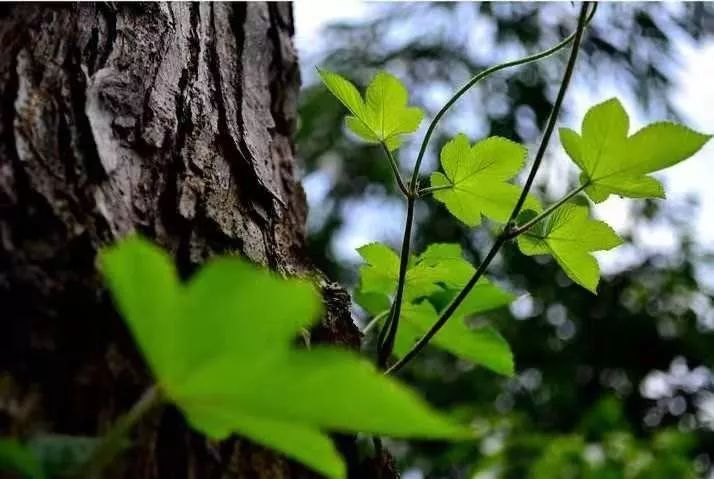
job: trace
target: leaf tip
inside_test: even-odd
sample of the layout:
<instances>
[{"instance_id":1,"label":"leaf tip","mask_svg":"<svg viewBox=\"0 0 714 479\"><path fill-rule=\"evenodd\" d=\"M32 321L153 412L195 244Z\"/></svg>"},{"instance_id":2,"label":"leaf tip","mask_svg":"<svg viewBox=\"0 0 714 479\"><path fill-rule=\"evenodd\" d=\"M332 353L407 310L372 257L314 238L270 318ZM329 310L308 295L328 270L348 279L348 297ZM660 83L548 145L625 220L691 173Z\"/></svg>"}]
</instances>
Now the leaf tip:
<instances>
[{"instance_id":1,"label":"leaf tip","mask_svg":"<svg viewBox=\"0 0 714 479\"><path fill-rule=\"evenodd\" d=\"M581 283L582 286L594 295L597 296L598 294L599 278L596 278L594 282L589 284Z\"/></svg>"}]
</instances>

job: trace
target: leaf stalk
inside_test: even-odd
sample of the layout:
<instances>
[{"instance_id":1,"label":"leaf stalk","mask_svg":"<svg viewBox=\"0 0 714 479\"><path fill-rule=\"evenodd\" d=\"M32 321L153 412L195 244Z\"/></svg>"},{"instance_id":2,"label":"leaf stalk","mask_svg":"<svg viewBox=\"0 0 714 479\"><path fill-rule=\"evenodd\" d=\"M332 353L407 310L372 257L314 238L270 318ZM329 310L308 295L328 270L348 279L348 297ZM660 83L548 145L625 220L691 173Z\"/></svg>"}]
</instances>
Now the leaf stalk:
<instances>
[{"instance_id":1,"label":"leaf stalk","mask_svg":"<svg viewBox=\"0 0 714 479\"><path fill-rule=\"evenodd\" d=\"M160 404L164 398L162 393L158 385L153 385L145 391L140 398L125 415L121 416L112 426L102 438L100 443L96 447L84 468L84 473L79 477L85 477L91 479L102 477L102 472L106 467L122 449L122 444L133 427L148 413Z\"/></svg>"},{"instance_id":2,"label":"leaf stalk","mask_svg":"<svg viewBox=\"0 0 714 479\"><path fill-rule=\"evenodd\" d=\"M397 161L392 153L384 142L380 142L381 145L388 159L394 175L398 186L402 193L408 198L414 196L410 190L407 187L402 178Z\"/></svg>"}]
</instances>

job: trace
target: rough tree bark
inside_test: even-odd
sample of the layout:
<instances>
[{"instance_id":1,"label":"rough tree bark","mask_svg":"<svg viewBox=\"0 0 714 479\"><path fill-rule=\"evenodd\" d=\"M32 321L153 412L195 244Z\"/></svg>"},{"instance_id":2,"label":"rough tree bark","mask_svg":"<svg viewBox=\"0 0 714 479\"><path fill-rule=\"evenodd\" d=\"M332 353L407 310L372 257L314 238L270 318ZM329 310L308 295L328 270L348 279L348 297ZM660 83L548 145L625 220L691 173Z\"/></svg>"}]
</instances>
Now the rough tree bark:
<instances>
[{"instance_id":1,"label":"rough tree bark","mask_svg":"<svg viewBox=\"0 0 714 479\"><path fill-rule=\"evenodd\" d=\"M360 337L350 318L348 295L319 276L306 257L304 245L305 197L295 175L292 135L296 122L296 100L299 82L290 4L119 4L5 5L0 14L0 434L27 435L39 432L98 435L137 399L150 380L123 324L114 311L95 268L97 250L134 230L170 249L185 276L210 255L227 252L240 254L285 274L312 275L322 284L328 312L312 338L357 347ZM242 439L214 443L189 431L178 413L168 408L137 429L135 446L112 472L112 477L273 478L312 477L304 469ZM349 458L354 451L349 438L340 441ZM353 476L378 477L381 472L357 472L353 465Z\"/></svg>"}]
</instances>

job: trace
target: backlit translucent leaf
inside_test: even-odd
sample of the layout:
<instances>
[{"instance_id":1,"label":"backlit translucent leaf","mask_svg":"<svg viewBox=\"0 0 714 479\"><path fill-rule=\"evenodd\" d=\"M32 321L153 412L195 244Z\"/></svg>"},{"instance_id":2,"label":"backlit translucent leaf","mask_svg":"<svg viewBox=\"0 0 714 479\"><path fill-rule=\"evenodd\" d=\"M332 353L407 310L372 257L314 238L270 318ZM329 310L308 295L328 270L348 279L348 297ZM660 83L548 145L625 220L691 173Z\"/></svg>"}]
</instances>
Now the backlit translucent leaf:
<instances>
[{"instance_id":1,"label":"backlit translucent leaf","mask_svg":"<svg viewBox=\"0 0 714 479\"><path fill-rule=\"evenodd\" d=\"M432 271L432 279L436 282L452 288L462 288L475 272L475 268L464 258L461 246L453 243L435 243L428 246L426 250L419 256L417 264Z\"/></svg>"},{"instance_id":2,"label":"backlit translucent leaf","mask_svg":"<svg viewBox=\"0 0 714 479\"><path fill-rule=\"evenodd\" d=\"M381 376L370 363L347 351L318 347L308 351L293 350L274 364L258 366L250 378L250 386L225 380L225 375L236 369L229 359L215 361L190 378L181 391L185 404L202 406L206 401L219 409L246 411L256 416L308 424L324 429L342 432L364 431L398 437L408 437L421 430L428 436L444 434L448 437L460 437L464 431L450 425L440 417L432 414L424 414L426 407L420 399L396 383ZM373 408L384 408L376 415ZM210 397L203 394L207 390L211 391Z\"/></svg>"},{"instance_id":3,"label":"backlit translucent leaf","mask_svg":"<svg viewBox=\"0 0 714 479\"><path fill-rule=\"evenodd\" d=\"M432 244L419 256L411 256L406 275L405 297L411 299L426 296L441 290L443 286L454 288L461 288L473 274L475 270L471 264L464 259L461 248L458 244ZM399 258L396 252L386 245L381 243L372 243L361 247L357 250L366 262L360 269L361 285L361 294L377 293L389 296L395 292L399 269Z\"/></svg>"},{"instance_id":4,"label":"backlit translucent leaf","mask_svg":"<svg viewBox=\"0 0 714 479\"><path fill-rule=\"evenodd\" d=\"M413 133L418 127L423 117L423 111L417 107L408 107L408 92L401 82L395 77L385 72L377 73L367 88L364 100L353 84L340 75L324 70L318 69L318 73L326 86L348 109L352 114L346 118L346 123L349 129L366 141L375 143L384 142L391 151L398 148L401 143L402 135Z\"/></svg>"},{"instance_id":5,"label":"backlit translucent leaf","mask_svg":"<svg viewBox=\"0 0 714 479\"><path fill-rule=\"evenodd\" d=\"M440 158L444 173L436 172L431 175L431 187L448 187L434 192L434 198L443 203L452 214L470 227L480 224L482 215L499 222L506 222L521 192L521 187L506 182L517 174L524 164L527 151L523 146L504 138L490 137L471 146L467 137L460 133L443 147ZM526 207L534 209L539 209L538 201L531 196L527 196Z\"/></svg>"},{"instance_id":6,"label":"backlit translucent leaf","mask_svg":"<svg viewBox=\"0 0 714 479\"><path fill-rule=\"evenodd\" d=\"M551 254L572 280L595 293L599 281L600 271L596 260L591 253L600 250L608 250L620 245L622 241L606 223L589 218L588 208L567 203L523 234L519 236L517 240L520 250L527 255ZM523 223L535 216L535 212L526 210L519 216L519 223Z\"/></svg>"},{"instance_id":7,"label":"backlit translucent leaf","mask_svg":"<svg viewBox=\"0 0 714 479\"><path fill-rule=\"evenodd\" d=\"M389 295L393 293L397 283L400 259L397 254L388 246L382 243L371 243L356 249L360 255L365 260L365 264L360 268L361 285L361 291L365 293L378 293Z\"/></svg>"},{"instance_id":8,"label":"backlit translucent leaf","mask_svg":"<svg viewBox=\"0 0 714 479\"><path fill-rule=\"evenodd\" d=\"M411 258L407 275L406 292L395 347L395 354L402 355L437 321L437 314L429 301L415 302L419 297L427 297L445 306L475 273L474 267L463 258L461 247L457 244L433 244L419 256ZM503 374L513 374L513 362L507 343L491 328L469 329L463 319L469 316L507 305L514 299L513 295L502 290L485 279L481 279L458 308L447 324L434 338L433 344L452 353ZM359 249L361 254L371 263L362 267L362 288L354 298L373 316L387 312L390 306L389 295L395 286L398 268L398 256L385 245L374 243ZM382 278L391 280L387 289L373 286L380 283Z\"/></svg>"},{"instance_id":9,"label":"backlit translucent leaf","mask_svg":"<svg viewBox=\"0 0 714 479\"><path fill-rule=\"evenodd\" d=\"M488 326L484 326L472 328L468 327L463 316L454 316L442 327L432 340L432 344L457 356L483 366L499 374L512 375L514 370L513 357L509 345L496 330ZM438 315L431 304L427 300L417 304L405 305L402 311L402 319L395 346L395 355L400 356L405 354L417 340L423 336L438 319Z\"/></svg>"},{"instance_id":10,"label":"backlit translucent leaf","mask_svg":"<svg viewBox=\"0 0 714 479\"><path fill-rule=\"evenodd\" d=\"M301 330L317 321L321 308L320 296L310 283L296 279L285 279L235 258L222 258L211 261L187 284L180 283L167 256L154 246L133 236L102 252L101 262L113 296L164 392L184 413L195 428L211 437L222 438L232 433L243 434L268 447L272 447L330 477L344 478L344 468L324 431L361 432L400 437L463 438L468 432L438 415L412 393L374 369L369 363L346 351L319 348L308 351L295 349L295 339Z\"/></svg>"},{"instance_id":11,"label":"backlit translucent leaf","mask_svg":"<svg viewBox=\"0 0 714 479\"><path fill-rule=\"evenodd\" d=\"M647 175L680 162L695 154L711 137L694 131L681 125L665 122L650 124L628 138L629 118L618 99L611 99L591 108L585 115L582 126L582 136L570 129L564 128L560 130L561 143L570 157L582 171L580 182L588 187L584 190L593 201L602 202L611 194L637 198L648 197L663 198L665 194L661 182Z\"/></svg>"},{"instance_id":12,"label":"backlit translucent leaf","mask_svg":"<svg viewBox=\"0 0 714 479\"><path fill-rule=\"evenodd\" d=\"M458 307L453 315L456 317L467 317L500 308L513 302L516 298L512 293L508 292L493 284L484 278L481 278ZM449 289L431 296L430 299L434 304L445 306L458 294L459 290L453 289Z\"/></svg>"}]
</instances>

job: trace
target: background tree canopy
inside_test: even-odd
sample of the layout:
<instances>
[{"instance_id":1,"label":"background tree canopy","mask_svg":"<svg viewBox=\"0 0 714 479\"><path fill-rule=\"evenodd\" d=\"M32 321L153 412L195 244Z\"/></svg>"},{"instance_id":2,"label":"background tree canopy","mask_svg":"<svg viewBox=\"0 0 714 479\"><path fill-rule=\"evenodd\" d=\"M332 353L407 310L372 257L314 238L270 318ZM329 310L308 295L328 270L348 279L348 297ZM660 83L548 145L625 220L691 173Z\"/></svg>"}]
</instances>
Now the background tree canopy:
<instances>
[{"instance_id":1,"label":"background tree canopy","mask_svg":"<svg viewBox=\"0 0 714 479\"><path fill-rule=\"evenodd\" d=\"M407 477L451 478L470 477L539 478L666 478L710 477L714 458L714 326L712 254L697 241L690 223L696 198L663 206L652 200L630 209L631 226L624 234L631 239L652 224L676 230L676 247L664 254L626 246L617 252L596 296L569 282L552 259L525 257L510 244L491 269L490 278L523 295L512 307L489 316L510 343L516 356L517 377L505 379L480 368L470 368L432 347L405 371L404 378L421 390L432 403L479 427L480 441L450 444L434 442L392 446ZM357 260L350 249L365 243L358 235L399 245L405 207L380 149L348 136L343 127L344 110L318 82L314 64L346 75L362 88L378 69L386 69L404 81L416 102L432 116L450 94L473 74L493 64L547 48L572 32L577 9L570 4L521 4L421 3L372 6L365 18L326 27L318 45L303 53L304 85L301 97L298 152L303 162L310 206L309 233L313 259L334 279L353 286L356 282ZM683 4L602 4L585 40L573 87L593 90L605 83L617 85L618 94L635 101L643 113L676 119L678 110L665 93L678 66L676 40L702 42L714 31L714 5L705 3ZM437 147L460 130L474 139L497 134L531 146L539 139L567 56L561 53L547 60L494 75L466 96L446 118L422 171L425 175L435 167ZM458 242L476 263L489 245L486 232L474 232L450 217L441 203L429 200L418 208L413 250L418 251L431 242ZM574 184L578 175L558 162L559 147L553 139L538 188L541 196L552 199ZM400 162L409 170L418 145L410 144L401 151ZM562 123L573 125L568 114L574 105L566 101Z\"/></svg>"}]
</instances>

